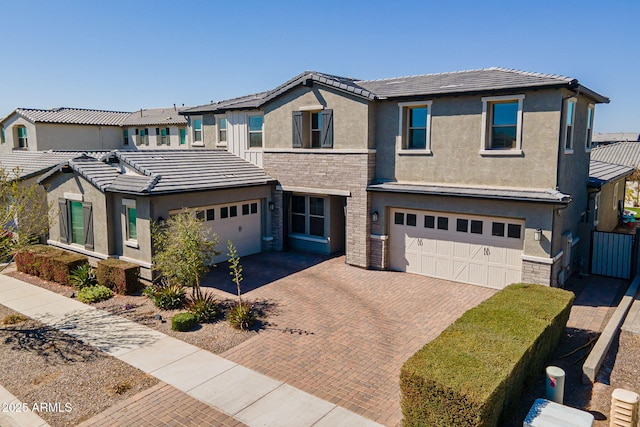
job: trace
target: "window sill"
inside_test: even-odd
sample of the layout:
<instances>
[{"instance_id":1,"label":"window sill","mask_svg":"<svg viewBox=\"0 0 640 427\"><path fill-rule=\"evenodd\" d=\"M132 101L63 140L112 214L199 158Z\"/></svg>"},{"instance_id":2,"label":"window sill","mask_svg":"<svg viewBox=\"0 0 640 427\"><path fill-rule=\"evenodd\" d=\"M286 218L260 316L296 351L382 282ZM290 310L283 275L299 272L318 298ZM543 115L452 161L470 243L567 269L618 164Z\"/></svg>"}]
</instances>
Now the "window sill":
<instances>
[{"instance_id":1,"label":"window sill","mask_svg":"<svg viewBox=\"0 0 640 427\"><path fill-rule=\"evenodd\" d=\"M574 150L572 149L565 149L563 153L566 154L573 154L574 152Z\"/></svg>"},{"instance_id":2,"label":"window sill","mask_svg":"<svg viewBox=\"0 0 640 427\"><path fill-rule=\"evenodd\" d=\"M415 155L422 156L429 155L429 156L433 154L431 150L429 149L400 149L402 150L397 150L398 155Z\"/></svg>"},{"instance_id":3,"label":"window sill","mask_svg":"<svg viewBox=\"0 0 640 427\"><path fill-rule=\"evenodd\" d=\"M227 146L227 142L222 142L224 143L216 143L216 147L219 148L226 148Z\"/></svg>"},{"instance_id":4,"label":"window sill","mask_svg":"<svg viewBox=\"0 0 640 427\"><path fill-rule=\"evenodd\" d=\"M263 147L250 147L245 151L250 152L263 152Z\"/></svg>"},{"instance_id":5,"label":"window sill","mask_svg":"<svg viewBox=\"0 0 640 427\"><path fill-rule=\"evenodd\" d=\"M307 235L297 234L291 233L293 234L289 234L289 238L300 240L308 241L318 243L322 243L326 244L330 242L327 238L315 237Z\"/></svg>"},{"instance_id":6,"label":"window sill","mask_svg":"<svg viewBox=\"0 0 640 427\"><path fill-rule=\"evenodd\" d=\"M125 246L137 249L139 249L139 245L137 241L126 240L124 243L125 243Z\"/></svg>"},{"instance_id":7,"label":"window sill","mask_svg":"<svg viewBox=\"0 0 640 427\"><path fill-rule=\"evenodd\" d=\"M509 156L513 157L522 156L524 154L522 150L515 149L509 150L488 150L484 149L479 151L480 156Z\"/></svg>"},{"instance_id":8,"label":"window sill","mask_svg":"<svg viewBox=\"0 0 640 427\"><path fill-rule=\"evenodd\" d=\"M585 148L585 153L590 153L592 150L592 148Z\"/></svg>"},{"instance_id":9,"label":"window sill","mask_svg":"<svg viewBox=\"0 0 640 427\"><path fill-rule=\"evenodd\" d=\"M191 144L191 146L196 147L204 147L204 143L202 142L195 142Z\"/></svg>"}]
</instances>

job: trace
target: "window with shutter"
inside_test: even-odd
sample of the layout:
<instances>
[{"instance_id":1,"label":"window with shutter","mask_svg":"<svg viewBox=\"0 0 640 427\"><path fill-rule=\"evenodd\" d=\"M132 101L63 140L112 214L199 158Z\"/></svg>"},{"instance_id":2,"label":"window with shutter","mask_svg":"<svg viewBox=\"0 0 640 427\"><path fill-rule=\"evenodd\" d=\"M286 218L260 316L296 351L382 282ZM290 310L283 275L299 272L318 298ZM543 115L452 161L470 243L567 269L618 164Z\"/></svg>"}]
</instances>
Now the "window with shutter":
<instances>
[{"instance_id":1,"label":"window with shutter","mask_svg":"<svg viewBox=\"0 0 640 427\"><path fill-rule=\"evenodd\" d=\"M333 148L333 110L329 109L314 111L294 111L292 115L293 119L292 126L292 148Z\"/></svg>"}]
</instances>

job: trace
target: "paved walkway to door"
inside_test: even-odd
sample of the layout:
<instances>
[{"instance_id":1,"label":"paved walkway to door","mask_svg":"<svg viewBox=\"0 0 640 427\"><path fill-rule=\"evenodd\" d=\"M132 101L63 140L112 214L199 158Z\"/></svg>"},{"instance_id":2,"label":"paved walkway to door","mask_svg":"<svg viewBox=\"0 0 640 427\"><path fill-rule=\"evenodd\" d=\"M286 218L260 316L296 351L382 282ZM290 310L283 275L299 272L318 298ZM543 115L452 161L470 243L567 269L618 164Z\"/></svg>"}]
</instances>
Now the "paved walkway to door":
<instances>
[{"instance_id":1,"label":"paved walkway to door","mask_svg":"<svg viewBox=\"0 0 640 427\"><path fill-rule=\"evenodd\" d=\"M318 259L311 265L301 253L262 254L242 259L246 288L253 289L245 294L247 300L261 300L261 305L269 308L268 325L257 336L221 355L226 358L388 426L401 424L399 373L403 362L425 344L436 337L449 325L465 312L494 294L496 290L404 273L366 270L346 265L344 257ZM207 284L218 283L232 293L227 265L222 264L208 277ZM263 278L284 265L294 270L292 275L277 274L272 282ZM294 268L298 259L305 264L300 269ZM232 297L228 292L215 291L227 298Z\"/></svg>"}]
</instances>

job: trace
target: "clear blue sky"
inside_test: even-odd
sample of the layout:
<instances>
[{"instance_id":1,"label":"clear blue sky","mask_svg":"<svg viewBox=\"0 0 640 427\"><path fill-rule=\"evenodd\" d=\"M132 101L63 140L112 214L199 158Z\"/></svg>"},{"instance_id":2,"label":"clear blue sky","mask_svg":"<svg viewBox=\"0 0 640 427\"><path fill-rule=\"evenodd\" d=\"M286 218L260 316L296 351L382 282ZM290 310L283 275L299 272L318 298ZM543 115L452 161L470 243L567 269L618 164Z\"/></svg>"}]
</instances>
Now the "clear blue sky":
<instances>
[{"instance_id":1,"label":"clear blue sky","mask_svg":"<svg viewBox=\"0 0 640 427\"><path fill-rule=\"evenodd\" d=\"M132 111L141 108L200 104L270 89L307 69L365 79L371 79L498 66L575 77L584 85L611 98L611 104L598 106L594 125L597 132L640 131L640 0L435 1L375 0L308 1L252 0L200 1L8 1L0 3L2 48L0 116L4 116L17 107L49 108L61 106Z\"/></svg>"}]
</instances>

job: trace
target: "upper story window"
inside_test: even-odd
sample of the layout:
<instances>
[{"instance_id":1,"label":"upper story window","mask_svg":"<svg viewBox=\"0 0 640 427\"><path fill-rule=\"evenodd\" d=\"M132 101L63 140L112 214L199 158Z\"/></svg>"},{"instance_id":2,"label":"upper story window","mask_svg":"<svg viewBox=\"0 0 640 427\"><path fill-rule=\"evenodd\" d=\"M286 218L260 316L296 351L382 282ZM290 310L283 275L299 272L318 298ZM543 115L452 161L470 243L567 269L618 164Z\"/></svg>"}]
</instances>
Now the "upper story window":
<instances>
[{"instance_id":1,"label":"upper story window","mask_svg":"<svg viewBox=\"0 0 640 427\"><path fill-rule=\"evenodd\" d=\"M570 98L565 100L564 105L564 115L563 138L563 144L565 153L569 154L573 152L574 145L573 144L574 133L575 113L576 106L577 100L574 98Z\"/></svg>"},{"instance_id":2,"label":"upper story window","mask_svg":"<svg viewBox=\"0 0 640 427\"><path fill-rule=\"evenodd\" d=\"M202 142L202 120L200 119L194 119L193 122L193 141L196 142Z\"/></svg>"},{"instance_id":3,"label":"upper story window","mask_svg":"<svg viewBox=\"0 0 640 427\"><path fill-rule=\"evenodd\" d=\"M522 153L522 131L523 103L524 95L483 97L482 128L482 135L481 154L506 155L514 154L518 155Z\"/></svg>"},{"instance_id":4,"label":"upper story window","mask_svg":"<svg viewBox=\"0 0 640 427\"><path fill-rule=\"evenodd\" d=\"M431 109L432 101L418 102L399 103L399 128L400 150L410 150L416 153L431 153L430 133L431 123Z\"/></svg>"},{"instance_id":5,"label":"upper story window","mask_svg":"<svg viewBox=\"0 0 640 427\"><path fill-rule=\"evenodd\" d=\"M249 147L250 148L261 148L263 145L263 115L256 115L254 116L248 116Z\"/></svg>"},{"instance_id":6,"label":"upper story window","mask_svg":"<svg viewBox=\"0 0 640 427\"><path fill-rule=\"evenodd\" d=\"M593 122L594 120L595 107L593 104L589 104L588 111L587 123L585 141L585 151L590 151L592 147Z\"/></svg>"},{"instance_id":7,"label":"upper story window","mask_svg":"<svg viewBox=\"0 0 640 427\"><path fill-rule=\"evenodd\" d=\"M316 109L323 107L319 105L312 107L304 107L299 111L294 111L292 127L293 131L293 141L292 146L295 148L333 148L333 110L329 109Z\"/></svg>"},{"instance_id":8,"label":"upper story window","mask_svg":"<svg viewBox=\"0 0 640 427\"><path fill-rule=\"evenodd\" d=\"M168 128L156 128L157 141L157 145L170 145L170 129Z\"/></svg>"},{"instance_id":9,"label":"upper story window","mask_svg":"<svg viewBox=\"0 0 640 427\"><path fill-rule=\"evenodd\" d=\"M223 117L219 117L221 118L218 118L218 144L222 145L226 145L227 141L227 119Z\"/></svg>"},{"instance_id":10,"label":"upper story window","mask_svg":"<svg viewBox=\"0 0 640 427\"><path fill-rule=\"evenodd\" d=\"M186 129L184 128L180 128L179 131L179 144L181 145L185 145L186 143Z\"/></svg>"},{"instance_id":11,"label":"upper story window","mask_svg":"<svg viewBox=\"0 0 640 427\"><path fill-rule=\"evenodd\" d=\"M28 146L28 141L27 128L24 126L17 126L16 128L17 140L17 148L27 148Z\"/></svg>"},{"instance_id":12,"label":"upper story window","mask_svg":"<svg viewBox=\"0 0 640 427\"><path fill-rule=\"evenodd\" d=\"M148 138L149 132L148 128L136 128L136 135L137 145L149 145L149 141Z\"/></svg>"},{"instance_id":13,"label":"upper story window","mask_svg":"<svg viewBox=\"0 0 640 427\"><path fill-rule=\"evenodd\" d=\"M5 130L3 126L1 126L0 129L0 143L4 144L6 142L5 137Z\"/></svg>"},{"instance_id":14,"label":"upper story window","mask_svg":"<svg viewBox=\"0 0 640 427\"><path fill-rule=\"evenodd\" d=\"M129 143L129 133L128 129L123 129L123 145L128 145Z\"/></svg>"}]
</instances>

